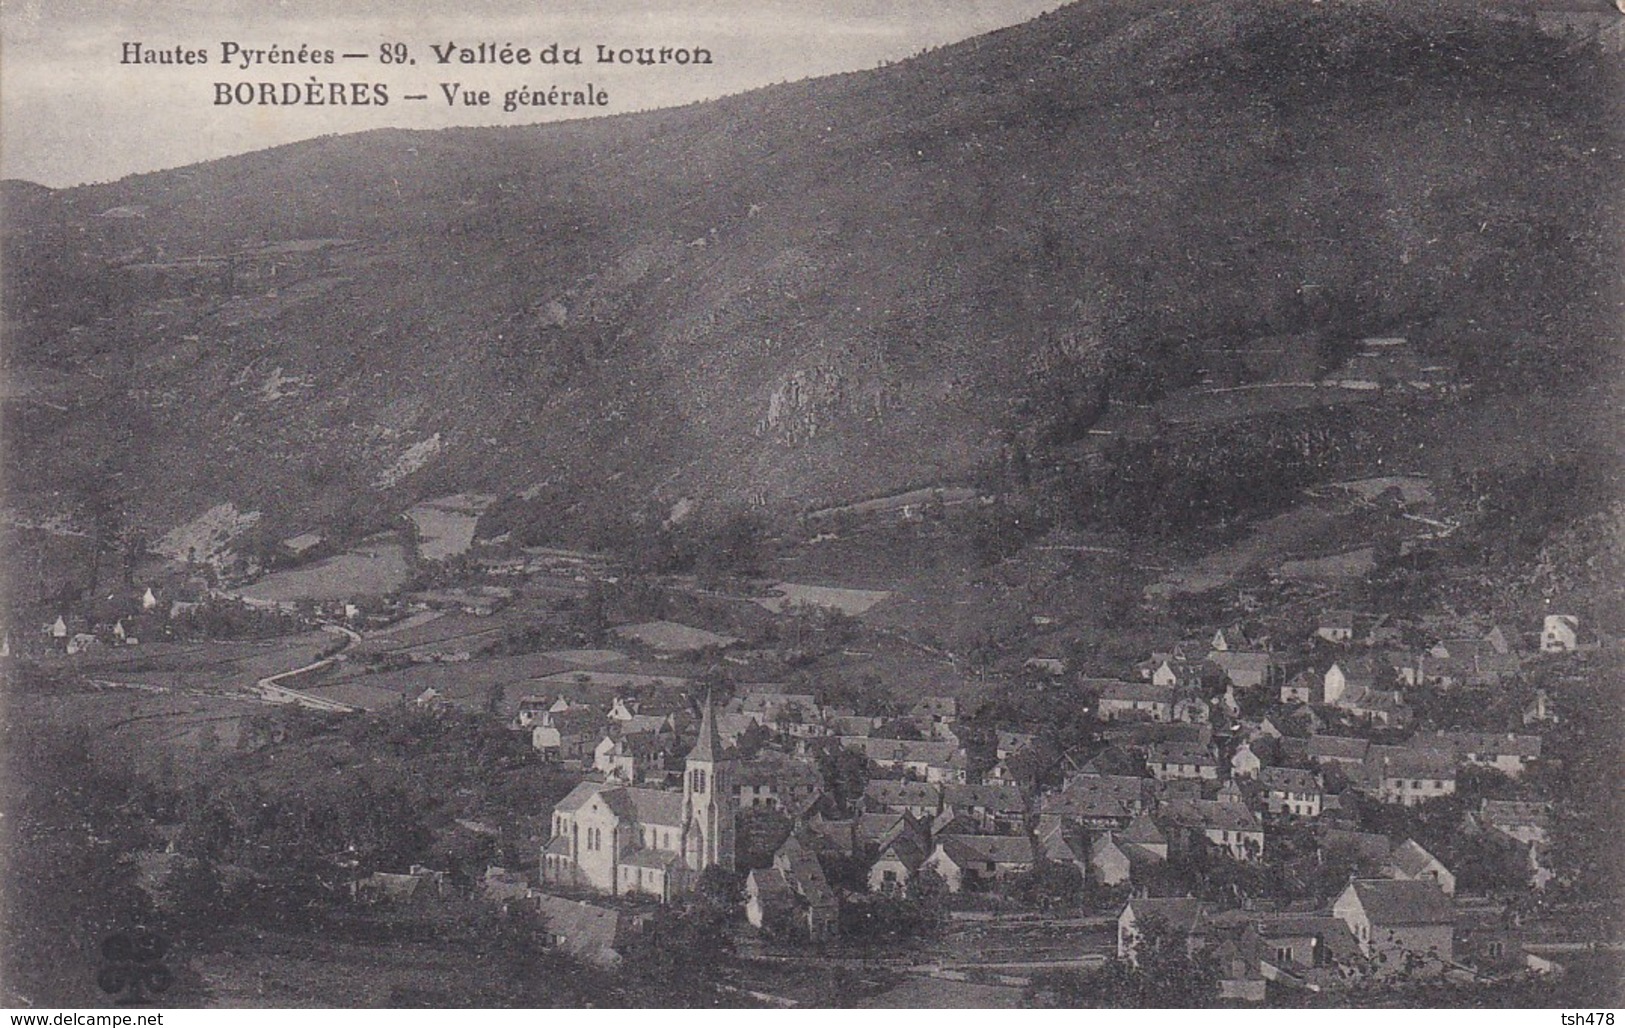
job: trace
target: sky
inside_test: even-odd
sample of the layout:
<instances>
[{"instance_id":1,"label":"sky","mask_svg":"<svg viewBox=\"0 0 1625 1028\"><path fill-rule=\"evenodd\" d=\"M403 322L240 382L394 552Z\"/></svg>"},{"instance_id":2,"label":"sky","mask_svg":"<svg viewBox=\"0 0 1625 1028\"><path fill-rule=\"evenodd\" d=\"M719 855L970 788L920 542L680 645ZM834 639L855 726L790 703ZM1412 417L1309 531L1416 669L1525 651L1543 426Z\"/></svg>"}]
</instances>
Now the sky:
<instances>
[{"instance_id":1,"label":"sky","mask_svg":"<svg viewBox=\"0 0 1625 1028\"><path fill-rule=\"evenodd\" d=\"M610 102L595 113L619 113L712 98L771 83L869 67L1029 19L1060 4L1060 0L365 0L169 0L0 0L0 175L61 187L183 165L327 134L386 127L435 128L457 125L520 125L580 114L533 107L503 112L503 94L517 88L603 89ZM593 52L595 45L707 48L715 57L711 66L661 67L439 65L431 44L469 46L487 42L539 49L552 42ZM385 107L216 105L216 83L308 82L385 83L391 99ZM307 46L370 56L320 66L224 67L221 44L230 41L250 49ZM158 49L203 50L209 63L189 66L125 65L120 59L127 41ZM495 107L449 106L441 87L449 83L492 92ZM412 66L384 66L378 58L380 44L405 42ZM427 101L403 101L409 94L429 94Z\"/></svg>"}]
</instances>

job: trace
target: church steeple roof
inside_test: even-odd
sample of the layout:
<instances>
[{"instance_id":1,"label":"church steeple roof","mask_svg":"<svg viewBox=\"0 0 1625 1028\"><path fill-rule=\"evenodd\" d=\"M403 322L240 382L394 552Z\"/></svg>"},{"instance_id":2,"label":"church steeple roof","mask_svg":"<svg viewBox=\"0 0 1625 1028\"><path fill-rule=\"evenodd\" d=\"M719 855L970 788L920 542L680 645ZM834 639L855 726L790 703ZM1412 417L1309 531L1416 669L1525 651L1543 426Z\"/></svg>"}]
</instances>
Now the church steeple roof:
<instances>
[{"instance_id":1,"label":"church steeple roof","mask_svg":"<svg viewBox=\"0 0 1625 1028\"><path fill-rule=\"evenodd\" d=\"M698 737L695 747L688 755L687 760L692 761L714 762L721 758L723 749L714 714L711 694L708 689L703 706Z\"/></svg>"}]
</instances>

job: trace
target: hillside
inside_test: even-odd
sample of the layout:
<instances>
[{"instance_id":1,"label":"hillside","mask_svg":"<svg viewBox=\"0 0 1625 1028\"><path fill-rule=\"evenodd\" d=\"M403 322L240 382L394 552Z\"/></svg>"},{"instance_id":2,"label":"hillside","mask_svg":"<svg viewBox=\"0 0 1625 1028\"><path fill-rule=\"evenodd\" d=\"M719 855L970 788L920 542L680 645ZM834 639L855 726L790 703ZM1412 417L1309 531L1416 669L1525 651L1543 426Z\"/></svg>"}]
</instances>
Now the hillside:
<instances>
[{"instance_id":1,"label":"hillside","mask_svg":"<svg viewBox=\"0 0 1625 1028\"><path fill-rule=\"evenodd\" d=\"M1110 397L1154 399L1182 386L1211 349L1274 336L1311 351L1364 335L1402 335L1473 380L1472 401L1404 428L1438 442L1430 461L1494 462L1461 433L1480 402L1541 415L1528 460L1555 446L1611 452L1613 395L1573 391L1612 376L1619 331L1620 70L1595 53L1566 51L1522 22L1467 3L1102 0L876 70L784 85L678 110L527 128L373 133L317 140L99 186L53 191L5 185L6 479L9 503L39 515L121 509L152 538L225 502L280 530L359 530L424 498L465 490L507 495L546 483L566 525L624 511L664 513L682 498L715 508L760 501L800 509L979 475L1016 439L1077 439Z\"/></svg>"}]
</instances>

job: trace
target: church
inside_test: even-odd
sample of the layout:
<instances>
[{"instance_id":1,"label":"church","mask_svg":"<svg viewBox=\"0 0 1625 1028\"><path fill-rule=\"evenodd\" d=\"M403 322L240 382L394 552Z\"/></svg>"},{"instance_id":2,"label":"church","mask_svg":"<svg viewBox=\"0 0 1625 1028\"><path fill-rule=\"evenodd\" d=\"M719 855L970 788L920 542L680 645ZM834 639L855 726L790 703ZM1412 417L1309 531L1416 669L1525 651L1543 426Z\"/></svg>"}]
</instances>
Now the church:
<instances>
[{"instance_id":1,"label":"church","mask_svg":"<svg viewBox=\"0 0 1625 1028\"><path fill-rule=\"evenodd\" d=\"M692 889L703 871L715 865L733 871L735 818L734 760L724 753L709 695L702 712L698 741L686 759L682 791L627 786L612 782L583 781L554 807L550 840L542 851L543 882L586 888L610 895L645 894L666 902Z\"/></svg>"}]
</instances>

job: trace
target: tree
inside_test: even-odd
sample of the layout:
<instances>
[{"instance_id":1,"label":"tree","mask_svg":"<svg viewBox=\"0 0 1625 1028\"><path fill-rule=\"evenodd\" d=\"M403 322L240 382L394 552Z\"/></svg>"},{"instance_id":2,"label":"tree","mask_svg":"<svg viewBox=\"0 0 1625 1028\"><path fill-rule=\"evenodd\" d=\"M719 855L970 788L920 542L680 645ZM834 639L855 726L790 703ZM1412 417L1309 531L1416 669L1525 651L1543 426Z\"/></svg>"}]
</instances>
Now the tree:
<instances>
[{"instance_id":1,"label":"tree","mask_svg":"<svg viewBox=\"0 0 1625 1028\"><path fill-rule=\"evenodd\" d=\"M863 795L870 777L870 765L865 755L836 744L823 751L818 758L818 766L827 793L842 811L851 809Z\"/></svg>"},{"instance_id":2,"label":"tree","mask_svg":"<svg viewBox=\"0 0 1625 1028\"><path fill-rule=\"evenodd\" d=\"M1192 1008L1211 1007L1218 1003L1219 970L1213 958L1203 948L1191 953L1186 936L1159 917L1149 917L1137 922L1132 960L1112 961L1095 970L1058 972L1035 980L1028 997L1035 1006L1071 1007Z\"/></svg>"}]
</instances>

